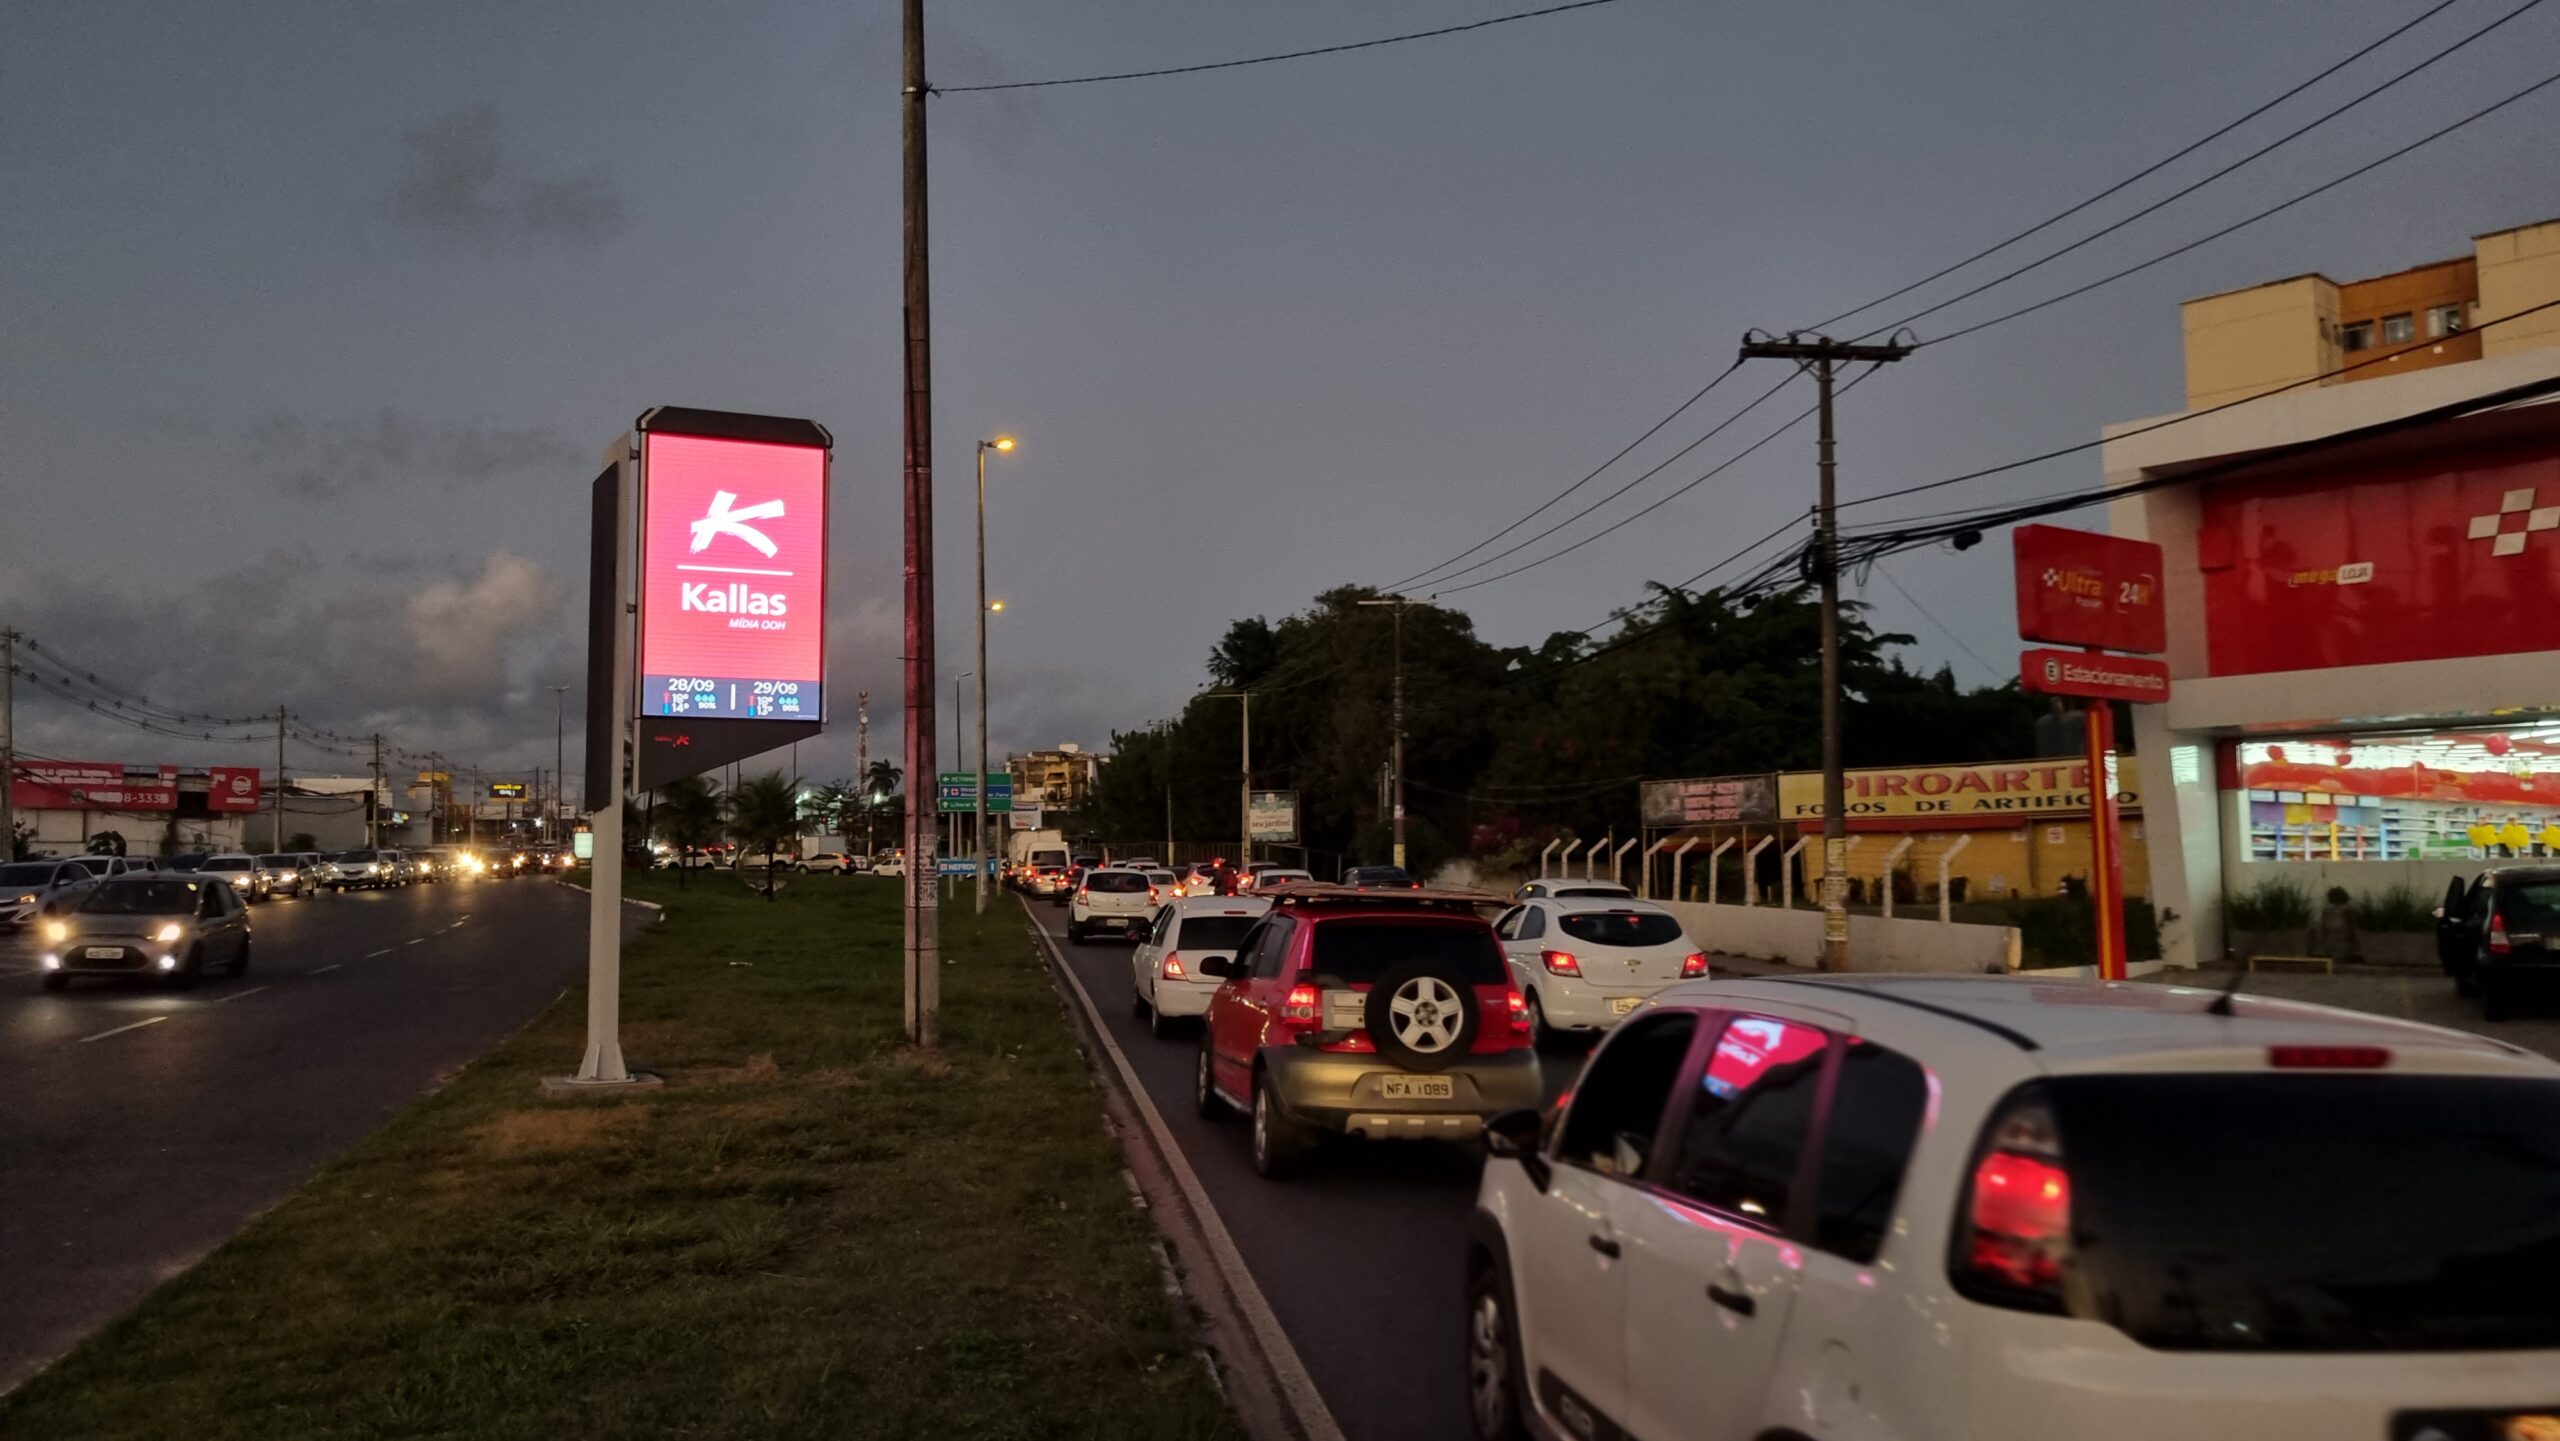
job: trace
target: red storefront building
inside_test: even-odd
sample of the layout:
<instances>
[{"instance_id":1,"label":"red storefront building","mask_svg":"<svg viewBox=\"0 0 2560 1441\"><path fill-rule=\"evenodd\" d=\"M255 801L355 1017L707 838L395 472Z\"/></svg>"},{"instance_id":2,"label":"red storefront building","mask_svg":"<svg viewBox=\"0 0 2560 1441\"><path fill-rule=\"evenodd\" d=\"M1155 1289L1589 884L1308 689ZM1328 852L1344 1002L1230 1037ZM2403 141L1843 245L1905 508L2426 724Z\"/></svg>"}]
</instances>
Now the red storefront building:
<instances>
[{"instance_id":1,"label":"red storefront building","mask_svg":"<svg viewBox=\"0 0 2560 1441\"><path fill-rule=\"evenodd\" d=\"M2315 274L2189 302L2184 308L2188 419L2158 429L2161 418L2112 426L2104 452L2113 532L2162 544L2173 696L2136 710L2152 883L2166 959L2177 965L2224 953L2226 901L2272 880L2369 896L2399 888L2434 897L2452 876L2509 855L2560 855L2560 304L2560 220L2477 237L2473 255L2346 285Z\"/></svg>"}]
</instances>

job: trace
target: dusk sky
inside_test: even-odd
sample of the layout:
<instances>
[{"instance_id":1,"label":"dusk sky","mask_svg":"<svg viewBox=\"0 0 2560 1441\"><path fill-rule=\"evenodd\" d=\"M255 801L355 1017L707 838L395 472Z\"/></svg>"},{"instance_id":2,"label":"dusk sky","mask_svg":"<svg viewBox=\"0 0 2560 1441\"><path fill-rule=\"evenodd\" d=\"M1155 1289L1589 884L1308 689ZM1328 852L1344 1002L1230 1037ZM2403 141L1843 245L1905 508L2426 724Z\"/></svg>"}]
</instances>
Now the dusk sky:
<instances>
[{"instance_id":1,"label":"dusk sky","mask_svg":"<svg viewBox=\"0 0 2560 1441\"><path fill-rule=\"evenodd\" d=\"M851 773L853 693L871 691L875 755L898 746L899 158L895 3L81 3L17 4L0 19L0 617L153 700L232 715L289 706L313 722L500 770L550 762L553 685L581 679L586 487L603 447L652 404L812 416L837 436L832 731L801 763L813 777ZM1007 431L1023 445L991 464L996 748L1104 742L1179 705L1231 618L1293 612L1330 585L1391 582L1475 543L1594 466L1730 362L1745 329L1798 327L1917 278L2156 160L2420 12L2415 0L2279 6L1622 0L1583 11L1351 54L1139 82L937 98L931 111L944 702L968 641L971 443ZM2468 252L2470 235L2560 214L2557 89L2269 221L2090 296L1912 357L1841 402L1846 498L2094 438L2102 424L2180 408L2179 300L2306 271L2351 278ZM950 86L1214 61L1483 19L1527 0L1306 0L1262 7L1181 0L931 0L930 74ZM2560 13L2536 12L2228 179L2026 278L1919 323L1933 336L2148 257L2329 178L2541 76L2560 52ZM1606 539L1516 577L1444 597L1502 644L1589 625L1802 512L1814 485L1809 426ZM1972 685L2015 663L2004 541L1898 559L1865 587L1880 619ZM2283 132L2512 7L2463 0L2378 55L2052 235L2072 239ZM269 762L96 722L21 691L21 746L85 760ZM1788 394L1604 511L1511 559L1528 560L1661 496L1810 402ZM1778 380L1774 361L1739 375L1581 498L1613 488ZM2094 483L2094 453L1954 492L1979 501ZM1886 321L1959 288L1950 281L1867 318Z\"/></svg>"}]
</instances>

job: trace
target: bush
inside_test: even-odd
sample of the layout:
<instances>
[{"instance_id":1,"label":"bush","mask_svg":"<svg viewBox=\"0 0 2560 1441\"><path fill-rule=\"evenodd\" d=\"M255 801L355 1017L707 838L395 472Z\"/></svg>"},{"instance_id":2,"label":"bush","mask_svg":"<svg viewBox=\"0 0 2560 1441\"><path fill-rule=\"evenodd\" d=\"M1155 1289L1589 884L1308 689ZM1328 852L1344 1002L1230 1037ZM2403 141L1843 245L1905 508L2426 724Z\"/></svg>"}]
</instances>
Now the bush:
<instances>
[{"instance_id":1,"label":"bush","mask_svg":"<svg viewBox=\"0 0 2560 1441\"><path fill-rule=\"evenodd\" d=\"M2227 903L2227 918L2232 929L2266 931L2303 927L2310 924L2312 913L2311 896L2306 886L2287 879L2270 878L2231 896Z\"/></svg>"},{"instance_id":2,"label":"bush","mask_svg":"<svg viewBox=\"0 0 2560 1441\"><path fill-rule=\"evenodd\" d=\"M2349 916L2358 930L2368 932L2429 932L2435 928L2434 901L2406 883L2350 901Z\"/></svg>"}]
</instances>

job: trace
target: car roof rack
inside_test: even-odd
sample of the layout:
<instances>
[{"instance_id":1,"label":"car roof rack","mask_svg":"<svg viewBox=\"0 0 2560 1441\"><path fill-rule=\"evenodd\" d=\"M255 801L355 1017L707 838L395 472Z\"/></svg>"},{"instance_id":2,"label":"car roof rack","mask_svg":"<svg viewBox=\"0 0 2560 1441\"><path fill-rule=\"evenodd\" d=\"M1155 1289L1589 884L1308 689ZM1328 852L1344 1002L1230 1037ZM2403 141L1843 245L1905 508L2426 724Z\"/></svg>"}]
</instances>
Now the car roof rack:
<instances>
[{"instance_id":1,"label":"car roof rack","mask_svg":"<svg viewBox=\"0 0 2560 1441\"><path fill-rule=\"evenodd\" d=\"M1290 883L1254 893L1256 897L1269 900L1276 908L1368 908L1382 910L1417 910L1474 913L1478 908L1509 906L1507 899L1486 892L1439 888L1421 889L1406 888L1366 889L1338 884L1308 881Z\"/></svg>"}]
</instances>

